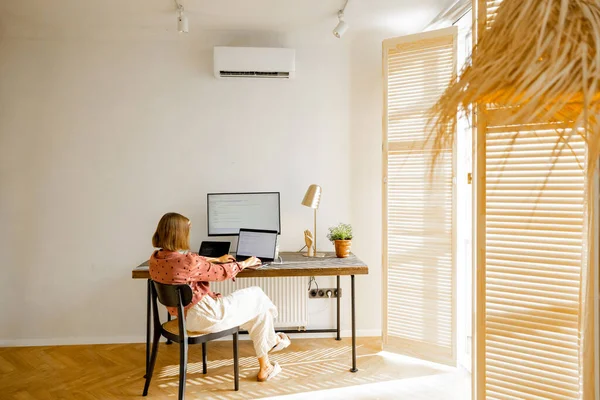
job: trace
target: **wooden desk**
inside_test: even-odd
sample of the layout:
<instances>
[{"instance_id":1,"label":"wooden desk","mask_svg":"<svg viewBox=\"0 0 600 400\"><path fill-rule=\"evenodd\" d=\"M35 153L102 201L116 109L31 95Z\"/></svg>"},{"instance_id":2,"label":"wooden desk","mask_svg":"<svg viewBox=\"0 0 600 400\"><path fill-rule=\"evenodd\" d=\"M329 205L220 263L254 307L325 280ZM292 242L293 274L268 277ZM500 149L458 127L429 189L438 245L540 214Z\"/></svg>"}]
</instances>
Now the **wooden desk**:
<instances>
[{"instance_id":1,"label":"wooden desk","mask_svg":"<svg viewBox=\"0 0 600 400\"><path fill-rule=\"evenodd\" d=\"M239 273L235 278L257 277L330 276L336 276L338 293L340 288L340 276L351 276L351 311L352 333L352 365L351 372L356 372L356 338L355 303L355 275L368 275L368 268L365 263L352 254L347 258L336 258L334 253L327 253L325 258L308 258L297 252L284 252L280 253L283 263L273 263L256 270L247 269ZM147 279L147 332L146 355L146 368L149 363L150 341L151 315L150 278L148 268L148 260L132 270L132 279ZM337 327L333 329L316 329L301 331L303 333L320 333L327 332L336 333L336 340L341 340L340 333L340 298L337 297ZM298 333L299 331L282 330L287 333Z\"/></svg>"},{"instance_id":2,"label":"wooden desk","mask_svg":"<svg viewBox=\"0 0 600 400\"><path fill-rule=\"evenodd\" d=\"M334 253L326 253L326 257L320 258L308 258L297 252L283 252L280 255L284 263L279 264L273 263L256 270L247 269L239 273L236 277L282 277L305 276L326 276L359 275L368 274L368 267L360 260L352 254L347 258L336 258ZM148 260L132 270L132 279L149 279Z\"/></svg>"}]
</instances>

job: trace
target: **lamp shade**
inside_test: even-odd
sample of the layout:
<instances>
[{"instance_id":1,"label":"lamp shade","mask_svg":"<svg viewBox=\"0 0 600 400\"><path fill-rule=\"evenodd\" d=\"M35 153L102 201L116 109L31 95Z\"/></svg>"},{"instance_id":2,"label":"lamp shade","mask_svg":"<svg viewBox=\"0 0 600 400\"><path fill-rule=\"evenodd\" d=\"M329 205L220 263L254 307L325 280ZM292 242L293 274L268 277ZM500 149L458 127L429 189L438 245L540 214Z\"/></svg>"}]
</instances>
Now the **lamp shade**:
<instances>
[{"instance_id":1,"label":"lamp shade","mask_svg":"<svg viewBox=\"0 0 600 400\"><path fill-rule=\"evenodd\" d=\"M318 185L313 184L309 186L309 187L302 201L302 205L315 209L318 209L320 203L322 188Z\"/></svg>"}]
</instances>

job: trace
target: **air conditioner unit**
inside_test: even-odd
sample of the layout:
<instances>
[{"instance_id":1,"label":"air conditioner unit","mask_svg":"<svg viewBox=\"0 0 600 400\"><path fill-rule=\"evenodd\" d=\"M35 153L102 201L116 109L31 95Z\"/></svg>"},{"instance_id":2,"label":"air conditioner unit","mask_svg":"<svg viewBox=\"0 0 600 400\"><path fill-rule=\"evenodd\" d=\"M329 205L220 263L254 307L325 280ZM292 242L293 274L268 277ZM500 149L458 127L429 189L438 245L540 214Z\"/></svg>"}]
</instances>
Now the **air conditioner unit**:
<instances>
[{"instance_id":1,"label":"air conditioner unit","mask_svg":"<svg viewBox=\"0 0 600 400\"><path fill-rule=\"evenodd\" d=\"M288 79L293 78L295 71L295 50L287 48L266 48L244 47L228 47L216 46L214 49L214 73L216 78L257 78Z\"/></svg>"}]
</instances>

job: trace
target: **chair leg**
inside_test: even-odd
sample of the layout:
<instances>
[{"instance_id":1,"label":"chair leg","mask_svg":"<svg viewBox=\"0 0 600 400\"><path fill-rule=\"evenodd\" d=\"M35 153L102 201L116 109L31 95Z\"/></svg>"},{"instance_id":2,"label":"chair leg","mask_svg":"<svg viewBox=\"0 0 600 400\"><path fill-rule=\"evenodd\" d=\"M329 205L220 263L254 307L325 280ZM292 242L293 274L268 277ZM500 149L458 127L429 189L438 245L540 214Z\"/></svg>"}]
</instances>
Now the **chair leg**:
<instances>
[{"instance_id":1,"label":"chair leg","mask_svg":"<svg viewBox=\"0 0 600 400\"><path fill-rule=\"evenodd\" d=\"M143 396L147 396L150 384L152 377L157 355L158 348L161 335L159 331L155 331L153 338L152 345L152 351L146 376L145 384L143 392Z\"/></svg>"},{"instance_id":2,"label":"chair leg","mask_svg":"<svg viewBox=\"0 0 600 400\"><path fill-rule=\"evenodd\" d=\"M239 370L238 349L238 334L237 332L233 334L233 352L234 374L234 390L237 391L239 390Z\"/></svg>"},{"instance_id":3,"label":"chair leg","mask_svg":"<svg viewBox=\"0 0 600 400\"><path fill-rule=\"evenodd\" d=\"M179 385L179 394L178 399L183 400L185 396L186 375L187 367L187 359L188 345L187 338L183 338L180 343L180 362Z\"/></svg>"},{"instance_id":4,"label":"chair leg","mask_svg":"<svg viewBox=\"0 0 600 400\"><path fill-rule=\"evenodd\" d=\"M202 344L202 354L203 370L203 374L207 374L207 344L208 343L204 342Z\"/></svg>"},{"instance_id":5,"label":"chair leg","mask_svg":"<svg viewBox=\"0 0 600 400\"><path fill-rule=\"evenodd\" d=\"M167 310L167 321L171 321L172 318L170 313ZM171 345L172 343L173 342L169 339L167 339L166 343L167 345Z\"/></svg>"}]
</instances>

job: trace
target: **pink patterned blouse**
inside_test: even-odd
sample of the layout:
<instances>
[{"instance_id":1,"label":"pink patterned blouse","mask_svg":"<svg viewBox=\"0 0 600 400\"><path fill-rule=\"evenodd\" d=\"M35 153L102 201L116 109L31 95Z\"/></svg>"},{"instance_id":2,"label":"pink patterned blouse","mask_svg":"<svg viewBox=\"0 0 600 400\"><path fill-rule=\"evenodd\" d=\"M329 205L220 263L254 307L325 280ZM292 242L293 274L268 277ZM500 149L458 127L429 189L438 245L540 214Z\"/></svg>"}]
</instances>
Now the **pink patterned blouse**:
<instances>
[{"instance_id":1,"label":"pink patterned blouse","mask_svg":"<svg viewBox=\"0 0 600 400\"><path fill-rule=\"evenodd\" d=\"M196 304L206 295L216 298L221 295L212 292L209 285L210 281L222 281L234 278L242 269L237 262L222 264L214 264L206 260L206 258L193 253L184 254L179 252L166 251L161 249L154 252L151 257L149 263L149 271L151 279L160 283L169 284L189 284L192 289L193 295L191 303L185 307L185 311ZM177 316L177 309L173 307L168 307L169 314Z\"/></svg>"}]
</instances>

